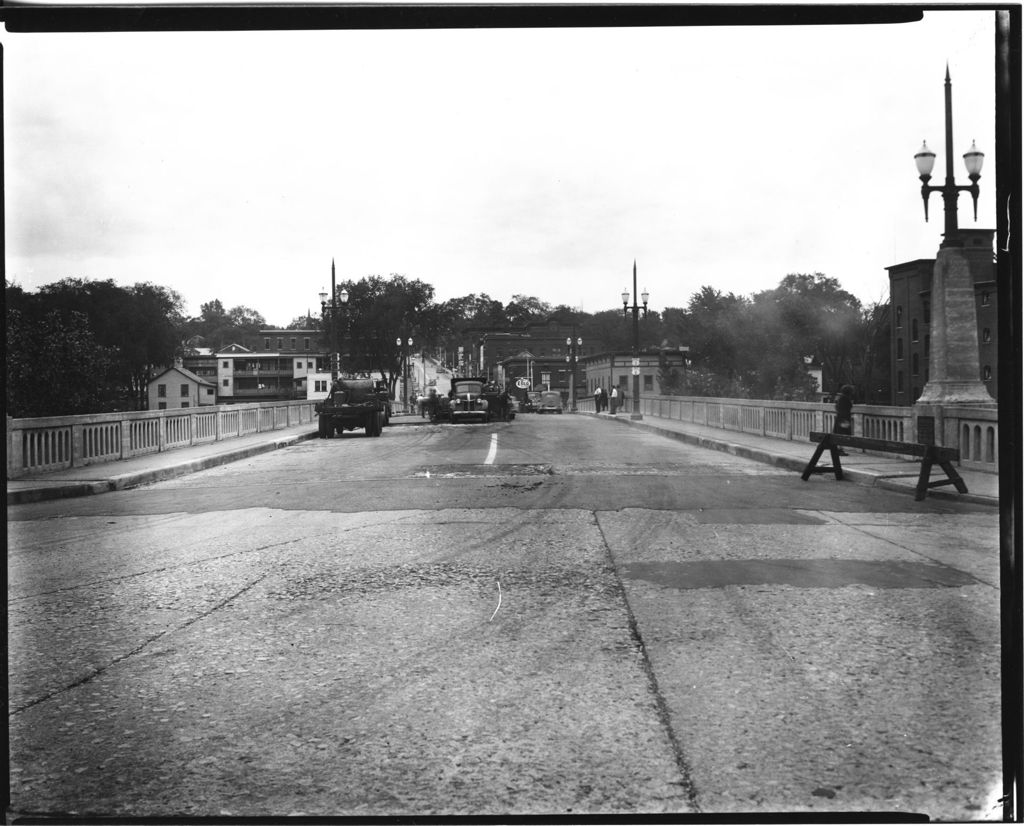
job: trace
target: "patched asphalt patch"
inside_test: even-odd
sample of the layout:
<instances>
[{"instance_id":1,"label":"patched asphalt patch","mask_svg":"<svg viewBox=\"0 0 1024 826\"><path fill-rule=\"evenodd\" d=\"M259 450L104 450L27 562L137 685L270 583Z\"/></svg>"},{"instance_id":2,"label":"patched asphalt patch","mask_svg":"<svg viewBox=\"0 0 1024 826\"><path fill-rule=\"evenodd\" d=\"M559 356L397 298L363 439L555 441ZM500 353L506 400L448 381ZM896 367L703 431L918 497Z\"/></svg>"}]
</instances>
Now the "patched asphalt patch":
<instances>
[{"instance_id":1,"label":"patched asphalt patch","mask_svg":"<svg viewBox=\"0 0 1024 826\"><path fill-rule=\"evenodd\" d=\"M554 470L550 464L447 464L420 468L411 475L420 478L460 478L479 477L554 475Z\"/></svg>"},{"instance_id":2,"label":"patched asphalt patch","mask_svg":"<svg viewBox=\"0 0 1024 826\"><path fill-rule=\"evenodd\" d=\"M828 522L824 519L785 508L702 508L693 513L698 524L710 524L733 525L737 524L760 525L822 525Z\"/></svg>"},{"instance_id":3,"label":"patched asphalt patch","mask_svg":"<svg viewBox=\"0 0 1024 826\"><path fill-rule=\"evenodd\" d=\"M908 561L883 561L828 559L748 559L730 560L639 562L623 565L621 575L629 579L641 579L661 586L683 590L724 588L728 586L785 585L801 588L836 588L859 585L882 589L903 588L944 588L979 584L978 580L966 573L947 566Z\"/></svg>"}]
</instances>

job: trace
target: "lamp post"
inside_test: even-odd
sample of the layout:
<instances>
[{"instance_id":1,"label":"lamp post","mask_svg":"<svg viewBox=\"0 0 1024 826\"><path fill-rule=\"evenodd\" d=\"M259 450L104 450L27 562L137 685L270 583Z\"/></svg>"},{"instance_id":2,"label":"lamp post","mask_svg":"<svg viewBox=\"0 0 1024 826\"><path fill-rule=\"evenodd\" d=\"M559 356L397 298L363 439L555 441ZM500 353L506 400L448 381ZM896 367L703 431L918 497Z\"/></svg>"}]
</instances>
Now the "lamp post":
<instances>
[{"instance_id":1,"label":"lamp post","mask_svg":"<svg viewBox=\"0 0 1024 826\"><path fill-rule=\"evenodd\" d=\"M978 183L984 158L984 154L978 150L974 142L963 157L971 185L957 185L954 178L952 149L953 143L951 91L951 82L948 65L945 80L945 135L946 169L945 183L941 186L930 186L929 182L936 157L924 141L914 158L922 185L921 191L924 207L926 222L928 218L928 200L932 192L941 193L945 208L944 239L941 246L961 246L958 235L957 204L959 192L964 191L971 193L974 207L974 218L977 222L977 208L979 193Z\"/></svg>"},{"instance_id":2,"label":"lamp post","mask_svg":"<svg viewBox=\"0 0 1024 826\"><path fill-rule=\"evenodd\" d=\"M404 343L401 337L396 337L396 346L399 348L402 360L403 380L403 395L405 411L409 412L408 362L409 350L413 344L413 339L411 336L406 339Z\"/></svg>"},{"instance_id":3,"label":"lamp post","mask_svg":"<svg viewBox=\"0 0 1024 826\"><path fill-rule=\"evenodd\" d=\"M573 336L567 337L566 342L568 349L566 360L570 365L571 370L570 387L569 393L570 397L570 412L574 413L578 412L576 402L576 372L579 356L579 352L578 348L582 346L583 341L581 337L575 337L575 328L573 328Z\"/></svg>"},{"instance_id":4,"label":"lamp post","mask_svg":"<svg viewBox=\"0 0 1024 826\"><path fill-rule=\"evenodd\" d=\"M915 403L917 441L929 443L945 438L944 408L953 405L989 406L996 403L981 379L975 298L977 252L967 248L958 228L957 203L959 192L964 191L971 193L977 221L978 184L984 157L974 143L963 157L971 185L956 185L954 178L952 148L953 144L951 79L948 64L945 79L945 130L946 178L943 186L928 185L936 156L924 143L914 157L920 180L926 220L929 195L933 192L941 193L945 209L944 236L935 259L930 287L931 297L930 344L928 380Z\"/></svg>"},{"instance_id":5,"label":"lamp post","mask_svg":"<svg viewBox=\"0 0 1024 826\"><path fill-rule=\"evenodd\" d=\"M343 288L339 296L336 286L335 263L332 258L331 273L331 291L328 302L328 294L323 288L319 294L323 317L330 315L329 337L332 385L338 378L340 371L340 348L337 327L337 319L339 308L338 301L339 297L342 306L347 304L349 293Z\"/></svg>"},{"instance_id":6,"label":"lamp post","mask_svg":"<svg viewBox=\"0 0 1024 826\"><path fill-rule=\"evenodd\" d=\"M637 305L637 286L636 261L634 261L633 272L633 305L629 306L630 293L627 288L621 294L623 305L624 317L632 310L633 323L632 371L633 379L633 411L630 415L630 419L639 420L643 418L640 409L639 325L639 314L641 309L645 318L648 312L648 304L649 294L645 289L641 295L642 307Z\"/></svg>"}]
</instances>

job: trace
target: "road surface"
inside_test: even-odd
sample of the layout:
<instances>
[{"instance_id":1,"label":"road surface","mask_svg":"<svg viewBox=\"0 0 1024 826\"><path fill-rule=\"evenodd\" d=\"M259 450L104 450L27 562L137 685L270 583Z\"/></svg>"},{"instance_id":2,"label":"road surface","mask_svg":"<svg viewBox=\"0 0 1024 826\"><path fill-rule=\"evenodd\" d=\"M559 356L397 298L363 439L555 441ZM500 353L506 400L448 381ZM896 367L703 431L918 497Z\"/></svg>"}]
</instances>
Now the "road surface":
<instances>
[{"instance_id":1,"label":"road surface","mask_svg":"<svg viewBox=\"0 0 1024 826\"><path fill-rule=\"evenodd\" d=\"M130 491L8 508L11 808L15 814L141 816L631 814L635 813L920 812L941 820L996 819L1000 775L998 525L994 509L814 479L588 417L532 415L509 424L390 427L376 440L352 432Z\"/></svg>"}]
</instances>

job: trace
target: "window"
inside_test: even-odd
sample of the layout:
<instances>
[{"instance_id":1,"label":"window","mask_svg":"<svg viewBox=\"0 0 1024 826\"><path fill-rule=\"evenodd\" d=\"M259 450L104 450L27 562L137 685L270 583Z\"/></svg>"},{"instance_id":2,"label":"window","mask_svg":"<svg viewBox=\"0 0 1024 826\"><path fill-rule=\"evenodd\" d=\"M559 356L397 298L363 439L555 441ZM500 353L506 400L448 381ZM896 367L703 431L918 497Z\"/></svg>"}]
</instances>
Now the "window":
<instances>
[{"instance_id":1,"label":"window","mask_svg":"<svg viewBox=\"0 0 1024 826\"><path fill-rule=\"evenodd\" d=\"M214 393L214 388L210 387L206 389L206 395L211 397Z\"/></svg>"},{"instance_id":2,"label":"window","mask_svg":"<svg viewBox=\"0 0 1024 826\"><path fill-rule=\"evenodd\" d=\"M896 326L901 328L902 324L903 309L902 306L897 306L895 315L896 319Z\"/></svg>"},{"instance_id":3,"label":"window","mask_svg":"<svg viewBox=\"0 0 1024 826\"><path fill-rule=\"evenodd\" d=\"M224 387L228 387L229 385L229 379L223 379L223 385Z\"/></svg>"},{"instance_id":4,"label":"window","mask_svg":"<svg viewBox=\"0 0 1024 826\"><path fill-rule=\"evenodd\" d=\"M924 355L927 357L930 353L930 335L926 334L924 337Z\"/></svg>"},{"instance_id":5,"label":"window","mask_svg":"<svg viewBox=\"0 0 1024 826\"><path fill-rule=\"evenodd\" d=\"M189 384L180 384L180 395L184 397L189 396Z\"/></svg>"},{"instance_id":6,"label":"window","mask_svg":"<svg viewBox=\"0 0 1024 826\"><path fill-rule=\"evenodd\" d=\"M296 348L296 339L295 337L291 337L290 342L290 349L295 350Z\"/></svg>"},{"instance_id":7,"label":"window","mask_svg":"<svg viewBox=\"0 0 1024 826\"><path fill-rule=\"evenodd\" d=\"M283 347L283 338L278 336L277 341L277 346L278 350L282 349Z\"/></svg>"},{"instance_id":8,"label":"window","mask_svg":"<svg viewBox=\"0 0 1024 826\"><path fill-rule=\"evenodd\" d=\"M648 374L643 376L643 387L644 391L653 391L653 376Z\"/></svg>"},{"instance_id":9,"label":"window","mask_svg":"<svg viewBox=\"0 0 1024 826\"><path fill-rule=\"evenodd\" d=\"M327 392L327 380L315 380L315 392Z\"/></svg>"},{"instance_id":10,"label":"window","mask_svg":"<svg viewBox=\"0 0 1024 826\"><path fill-rule=\"evenodd\" d=\"M223 368L225 369L229 369L230 367L230 362L228 361L223 361Z\"/></svg>"},{"instance_id":11,"label":"window","mask_svg":"<svg viewBox=\"0 0 1024 826\"><path fill-rule=\"evenodd\" d=\"M983 343L991 343L991 332L990 328L984 328L982 336Z\"/></svg>"},{"instance_id":12,"label":"window","mask_svg":"<svg viewBox=\"0 0 1024 826\"><path fill-rule=\"evenodd\" d=\"M166 402L159 402L158 405L158 409L163 410L167 409L167 407Z\"/></svg>"},{"instance_id":13,"label":"window","mask_svg":"<svg viewBox=\"0 0 1024 826\"><path fill-rule=\"evenodd\" d=\"M296 361L296 369L300 371L303 367L303 362L301 361Z\"/></svg>"},{"instance_id":14,"label":"window","mask_svg":"<svg viewBox=\"0 0 1024 826\"><path fill-rule=\"evenodd\" d=\"M264 349L269 351L270 347L270 338L265 338L264 341Z\"/></svg>"},{"instance_id":15,"label":"window","mask_svg":"<svg viewBox=\"0 0 1024 826\"><path fill-rule=\"evenodd\" d=\"M919 375L919 356L916 352L912 354L912 375Z\"/></svg>"},{"instance_id":16,"label":"window","mask_svg":"<svg viewBox=\"0 0 1024 826\"><path fill-rule=\"evenodd\" d=\"M628 387L628 377L625 375L620 375L618 378L618 386L624 388Z\"/></svg>"},{"instance_id":17,"label":"window","mask_svg":"<svg viewBox=\"0 0 1024 826\"><path fill-rule=\"evenodd\" d=\"M902 371L898 371L897 376L897 393L904 393L904 376Z\"/></svg>"},{"instance_id":18,"label":"window","mask_svg":"<svg viewBox=\"0 0 1024 826\"><path fill-rule=\"evenodd\" d=\"M981 291L981 306L990 306L990 293L987 291Z\"/></svg>"},{"instance_id":19,"label":"window","mask_svg":"<svg viewBox=\"0 0 1024 826\"><path fill-rule=\"evenodd\" d=\"M898 338L896 342L896 358L901 361L904 357L904 344L902 338Z\"/></svg>"},{"instance_id":20,"label":"window","mask_svg":"<svg viewBox=\"0 0 1024 826\"><path fill-rule=\"evenodd\" d=\"M181 403L181 407L183 408L187 408L191 405L189 401L182 401Z\"/></svg>"},{"instance_id":21,"label":"window","mask_svg":"<svg viewBox=\"0 0 1024 826\"><path fill-rule=\"evenodd\" d=\"M992 371L991 367L987 365L983 367L982 374L982 380L987 382L992 380Z\"/></svg>"},{"instance_id":22,"label":"window","mask_svg":"<svg viewBox=\"0 0 1024 826\"><path fill-rule=\"evenodd\" d=\"M923 300L923 324L930 324L930 300Z\"/></svg>"},{"instance_id":23,"label":"window","mask_svg":"<svg viewBox=\"0 0 1024 826\"><path fill-rule=\"evenodd\" d=\"M304 341L304 349L308 351L310 348L310 338L305 336Z\"/></svg>"},{"instance_id":24,"label":"window","mask_svg":"<svg viewBox=\"0 0 1024 826\"><path fill-rule=\"evenodd\" d=\"M314 368L314 364L312 361L308 361L307 364L307 369L313 370L312 369Z\"/></svg>"},{"instance_id":25,"label":"window","mask_svg":"<svg viewBox=\"0 0 1024 826\"><path fill-rule=\"evenodd\" d=\"M916 318L912 320L912 332L911 336L913 341L919 341L918 326L918 321Z\"/></svg>"},{"instance_id":26,"label":"window","mask_svg":"<svg viewBox=\"0 0 1024 826\"><path fill-rule=\"evenodd\" d=\"M167 388L165 384L158 384L157 389L157 393L158 397L162 398L166 397L167 393Z\"/></svg>"}]
</instances>

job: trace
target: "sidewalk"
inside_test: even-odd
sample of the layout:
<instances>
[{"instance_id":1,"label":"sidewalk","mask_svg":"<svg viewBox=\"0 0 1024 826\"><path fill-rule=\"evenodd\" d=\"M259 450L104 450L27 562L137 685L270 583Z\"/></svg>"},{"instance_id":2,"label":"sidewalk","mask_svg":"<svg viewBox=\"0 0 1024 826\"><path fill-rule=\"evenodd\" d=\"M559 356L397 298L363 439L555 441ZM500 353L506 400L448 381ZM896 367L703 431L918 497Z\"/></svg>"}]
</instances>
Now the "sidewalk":
<instances>
[{"instance_id":1,"label":"sidewalk","mask_svg":"<svg viewBox=\"0 0 1024 826\"><path fill-rule=\"evenodd\" d=\"M801 474L811 459L816 445L810 441L786 440L655 417L646 416L641 420L631 420L628 413L611 414L605 413L588 413L577 414L613 419L627 426L639 428L705 448L723 451L740 457L786 469ZM920 472L920 462L893 455L873 455L851 449L842 460L843 480L900 492L914 497ZM968 493L960 495L952 485L928 490L928 497L938 497L999 507L999 478L997 474L958 468L957 472L967 485ZM938 481L945 478L943 471L935 466L930 481ZM817 465L831 466L831 461L826 451ZM832 474L828 473L825 478L834 481Z\"/></svg>"},{"instance_id":2,"label":"sidewalk","mask_svg":"<svg viewBox=\"0 0 1024 826\"><path fill-rule=\"evenodd\" d=\"M285 447L318 437L315 423L143 456L131 459L34 475L7 482L7 505L13 505L120 490L184 475ZM740 457L801 473L811 458L814 448L812 442L788 441L654 417L631 421L628 414L577 413L581 415L611 419L623 425L649 431L702 447L727 452ZM842 463L845 480L914 495L920 468L919 463L894 456L877 456L851 451ZM994 506L998 506L998 476L990 473L958 469L968 488L968 493L960 494L951 486L930 490L928 495ZM395 416L391 426L426 424L427 420L412 414ZM932 480L943 478L941 470L935 469ZM822 463L830 463L826 454Z\"/></svg>"}]
</instances>

